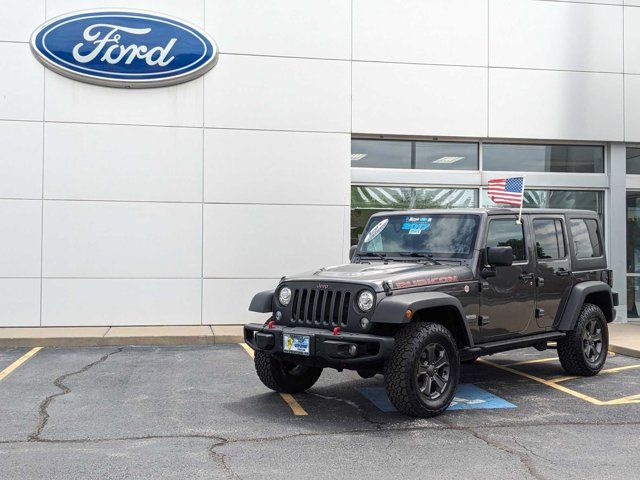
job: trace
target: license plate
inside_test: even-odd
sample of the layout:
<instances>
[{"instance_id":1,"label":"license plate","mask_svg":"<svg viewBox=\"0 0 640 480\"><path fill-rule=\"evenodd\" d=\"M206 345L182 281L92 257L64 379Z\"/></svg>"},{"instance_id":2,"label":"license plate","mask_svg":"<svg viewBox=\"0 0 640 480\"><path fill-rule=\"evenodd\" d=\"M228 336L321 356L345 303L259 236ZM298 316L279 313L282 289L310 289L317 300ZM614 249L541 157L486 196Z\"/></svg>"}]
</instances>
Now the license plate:
<instances>
[{"instance_id":1,"label":"license plate","mask_svg":"<svg viewBox=\"0 0 640 480\"><path fill-rule=\"evenodd\" d=\"M306 335L284 334L283 337L283 351L289 353L293 353L305 355L310 355L310 336Z\"/></svg>"}]
</instances>

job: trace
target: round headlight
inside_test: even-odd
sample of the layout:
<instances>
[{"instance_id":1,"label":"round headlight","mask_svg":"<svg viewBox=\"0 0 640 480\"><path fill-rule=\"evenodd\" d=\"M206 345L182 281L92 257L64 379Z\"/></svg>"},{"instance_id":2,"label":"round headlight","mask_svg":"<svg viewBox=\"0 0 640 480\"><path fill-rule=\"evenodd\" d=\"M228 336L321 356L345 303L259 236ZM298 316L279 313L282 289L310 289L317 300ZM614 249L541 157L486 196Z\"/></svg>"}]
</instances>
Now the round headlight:
<instances>
[{"instance_id":1,"label":"round headlight","mask_svg":"<svg viewBox=\"0 0 640 480\"><path fill-rule=\"evenodd\" d=\"M285 286L280 290L278 298L281 305L286 306L290 303L291 297L291 292L290 288Z\"/></svg>"},{"instance_id":2,"label":"round headlight","mask_svg":"<svg viewBox=\"0 0 640 480\"><path fill-rule=\"evenodd\" d=\"M359 295L357 301L358 306L360 310L364 312L369 311L373 307L374 303L374 296L369 290L363 290Z\"/></svg>"}]
</instances>

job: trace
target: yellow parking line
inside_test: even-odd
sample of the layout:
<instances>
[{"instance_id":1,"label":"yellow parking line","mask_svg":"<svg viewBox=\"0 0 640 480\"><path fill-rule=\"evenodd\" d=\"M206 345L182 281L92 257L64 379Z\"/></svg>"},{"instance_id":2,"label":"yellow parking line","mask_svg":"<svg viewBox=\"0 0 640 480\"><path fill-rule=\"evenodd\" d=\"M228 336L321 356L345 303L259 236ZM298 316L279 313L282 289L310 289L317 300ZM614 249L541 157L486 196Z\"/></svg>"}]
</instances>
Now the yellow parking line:
<instances>
[{"instance_id":1,"label":"yellow parking line","mask_svg":"<svg viewBox=\"0 0 640 480\"><path fill-rule=\"evenodd\" d=\"M598 374L605 374L614 373L626 370L640 368L640 364L635 365L630 365L601 370ZM561 382L577 378L582 378L577 376L561 376L563 377L558 377L550 379L550 381L555 382Z\"/></svg>"},{"instance_id":2,"label":"yellow parking line","mask_svg":"<svg viewBox=\"0 0 640 480\"><path fill-rule=\"evenodd\" d=\"M280 393L280 395L287 404L291 409L294 415L299 416L307 416L308 414L292 395L287 393ZM254 358L254 350L245 343L241 343L242 348L248 353L251 358Z\"/></svg>"},{"instance_id":3,"label":"yellow parking line","mask_svg":"<svg viewBox=\"0 0 640 480\"><path fill-rule=\"evenodd\" d=\"M18 359L6 368L0 372L0 381L2 380L28 360L37 354L43 347L35 347L25 354Z\"/></svg>"},{"instance_id":4,"label":"yellow parking line","mask_svg":"<svg viewBox=\"0 0 640 480\"><path fill-rule=\"evenodd\" d=\"M636 395L632 395L608 401L606 405L620 405L625 404L640 403L640 394L634 394Z\"/></svg>"},{"instance_id":5,"label":"yellow parking line","mask_svg":"<svg viewBox=\"0 0 640 480\"><path fill-rule=\"evenodd\" d=\"M494 363L480 358L478 361L494 367L529 379L563 392L588 402L597 405L606 405L607 403L576 391L557 384L555 382L548 380L505 366Z\"/></svg>"}]
</instances>

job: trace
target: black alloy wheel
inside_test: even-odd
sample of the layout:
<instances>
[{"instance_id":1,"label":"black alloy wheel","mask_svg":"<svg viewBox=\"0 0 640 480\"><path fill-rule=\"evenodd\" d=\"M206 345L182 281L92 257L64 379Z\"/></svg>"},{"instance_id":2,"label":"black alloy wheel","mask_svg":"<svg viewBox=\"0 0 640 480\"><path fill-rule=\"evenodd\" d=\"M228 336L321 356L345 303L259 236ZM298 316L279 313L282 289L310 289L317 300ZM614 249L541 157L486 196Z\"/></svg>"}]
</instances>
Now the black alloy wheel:
<instances>
[{"instance_id":1,"label":"black alloy wheel","mask_svg":"<svg viewBox=\"0 0 640 480\"><path fill-rule=\"evenodd\" d=\"M450 374L450 364L449 357L444 347L438 343L429 343L423 350L418 360L416 378L419 390L424 397L429 400L434 400L443 395L448 385Z\"/></svg>"}]
</instances>

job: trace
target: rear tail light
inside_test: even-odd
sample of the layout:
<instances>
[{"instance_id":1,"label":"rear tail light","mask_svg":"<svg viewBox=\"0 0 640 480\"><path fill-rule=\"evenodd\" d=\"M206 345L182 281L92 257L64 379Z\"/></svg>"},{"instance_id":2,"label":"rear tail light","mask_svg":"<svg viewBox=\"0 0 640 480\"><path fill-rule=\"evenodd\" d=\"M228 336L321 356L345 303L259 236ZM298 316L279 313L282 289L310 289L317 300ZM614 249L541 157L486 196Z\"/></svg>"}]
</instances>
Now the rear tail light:
<instances>
[{"instance_id":1,"label":"rear tail light","mask_svg":"<svg viewBox=\"0 0 640 480\"><path fill-rule=\"evenodd\" d=\"M601 280L606 283L611 287L613 286L613 277L612 270L603 270L601 273Z\"/></svg>"}]
</instances>

